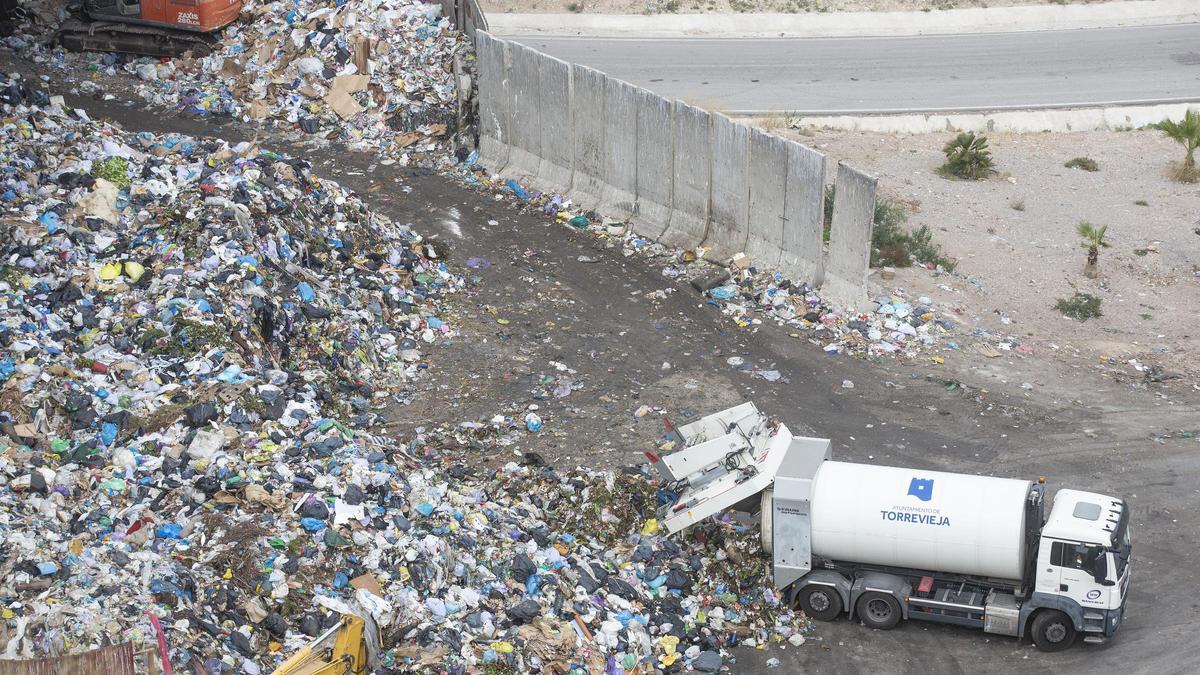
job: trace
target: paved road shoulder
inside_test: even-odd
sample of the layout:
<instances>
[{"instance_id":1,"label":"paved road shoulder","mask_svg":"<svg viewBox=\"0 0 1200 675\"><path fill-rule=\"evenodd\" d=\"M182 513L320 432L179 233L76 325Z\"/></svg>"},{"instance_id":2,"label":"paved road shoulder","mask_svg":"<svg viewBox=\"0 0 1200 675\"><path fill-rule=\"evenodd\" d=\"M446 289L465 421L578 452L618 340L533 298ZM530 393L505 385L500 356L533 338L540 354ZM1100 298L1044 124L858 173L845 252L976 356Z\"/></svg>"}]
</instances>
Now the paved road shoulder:
<instances>
[{"instance_id":1,"label":"paved road shoulder","mask_svg":"<svg viewBox=\"0 0 1200 675\"><path fill-rule=\"evenodd\" d=\"M548 36L635 37L640 38L702 36L709 37L824 37L889 36L1010 32L1160 25L1200 22L1200 3L1195 0L1134 0L1099 4L1071 5L1035 5L1012 7L959 9L941 11L808 13L794 14L592 15L586 14L488 14L491 31L500 36Z\"/></svg>"}]
</instances>

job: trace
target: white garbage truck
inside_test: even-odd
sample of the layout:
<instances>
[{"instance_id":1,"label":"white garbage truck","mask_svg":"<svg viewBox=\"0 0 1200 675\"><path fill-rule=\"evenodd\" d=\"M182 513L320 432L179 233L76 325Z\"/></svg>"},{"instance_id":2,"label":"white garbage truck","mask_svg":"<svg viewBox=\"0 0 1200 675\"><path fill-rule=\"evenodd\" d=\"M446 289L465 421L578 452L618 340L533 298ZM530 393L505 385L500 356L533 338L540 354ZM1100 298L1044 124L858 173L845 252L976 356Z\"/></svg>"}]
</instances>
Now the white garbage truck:
<instances>
[{"instance_id":1,"label":"white garbage truck","mask_svg":"<svg viewBox=\"0 0 1200 675\"><path fill-rule=\"evenodd\" d=\"M875 629L892 629L905 619L954 624L1021 639L1028 635L1040 650L1055 651L1070 647L1081 634L1088 644L1111 640L1121 624L1130 582L1130 521L1128 505L1119 498L1071 489L1059 489L1045 518L1045 479L1033 481L833 461L830 440L793 436L785 425L771 421L750 402L674 429L679 451L650 458L664 480L663 525L673 533L736 505L759 504L764 554L772 555L774 584L810 617L828 621L847 616Z\"/></svg>"}]
</instances>

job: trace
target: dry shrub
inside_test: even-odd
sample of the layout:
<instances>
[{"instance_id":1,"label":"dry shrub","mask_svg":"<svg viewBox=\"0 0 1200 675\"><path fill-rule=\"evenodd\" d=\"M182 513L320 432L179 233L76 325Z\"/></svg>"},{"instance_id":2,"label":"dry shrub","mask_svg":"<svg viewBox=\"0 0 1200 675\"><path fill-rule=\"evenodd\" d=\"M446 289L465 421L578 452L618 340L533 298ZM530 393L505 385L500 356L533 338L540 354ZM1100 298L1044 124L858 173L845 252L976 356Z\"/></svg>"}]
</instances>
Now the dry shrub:
<instances>
[{"instance_id":1,"label":"dry shrub","mask_svg":"<svg viewBox=\"0 0 1200 675\"><path fill-rule=\"evenodd\" d=\"M1175 182L1193 184L1200 182L1200 165L1188 167L1185 163L1179 162L1172 162L1168 171L1168 177Z\"/></svg>"}]
</instances>

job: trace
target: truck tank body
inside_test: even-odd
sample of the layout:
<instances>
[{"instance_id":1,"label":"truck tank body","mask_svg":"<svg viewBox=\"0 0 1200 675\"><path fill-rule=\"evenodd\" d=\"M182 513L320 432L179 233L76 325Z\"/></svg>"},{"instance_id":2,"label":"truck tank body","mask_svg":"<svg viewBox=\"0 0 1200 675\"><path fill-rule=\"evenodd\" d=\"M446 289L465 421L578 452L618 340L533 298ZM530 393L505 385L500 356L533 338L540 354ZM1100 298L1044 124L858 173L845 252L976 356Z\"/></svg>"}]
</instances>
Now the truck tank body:
<instances>
[{"instance_id":1,"label":"truck tank body","mask_svg":"<svg viewBox=\"0 0 1200 675\"><path fill-rule=\"evenodd\" d=\"M811 541L813 554L833 560L1014 580L1021 579L1025 558L1025 500L1032 484L1028 481L829 461L823 462L814 477L811 505Z\"/></svg>"}]
</instances>

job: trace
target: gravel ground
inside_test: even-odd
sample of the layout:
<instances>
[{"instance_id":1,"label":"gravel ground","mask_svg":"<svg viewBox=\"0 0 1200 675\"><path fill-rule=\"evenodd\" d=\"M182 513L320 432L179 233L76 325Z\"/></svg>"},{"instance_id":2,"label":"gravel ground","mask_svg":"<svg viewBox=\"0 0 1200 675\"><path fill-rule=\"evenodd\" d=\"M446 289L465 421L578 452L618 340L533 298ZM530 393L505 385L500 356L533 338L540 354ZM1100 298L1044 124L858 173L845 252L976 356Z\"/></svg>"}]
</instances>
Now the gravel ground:
<instances>
[{"instance_id":1,"label":"gravel ground","mask_svg":"<svg viewBox=\"0 0 1200 675\"><path fill-rule=\"evenodd\" d=\"M485 13L555 13L568 12L594 14L647 14L750 13L767 12L786 13L862 11L925 11L1049 4L1044 0L482 0L481 5ZM1052 4L1090 4L1098 0L1057 0Z\"/></svg>"},{"instance_id":2,"label":"gravel ground","mask_svg":"<svg viewBox=\"0 0 1200 675\"><path fill-rule=\"evenodd\" d=\"M1200 341L1191 311L1200 301L1200 186L1174 183L1165 176L1171 161L1182 159L1182 149L1155 131L1054 133L989 135L998 175L985 181L945 180L933 172L943 161L941 149L952 133L898 136L849 132L790 133L797 140L880 177L880 195L904 204L910 227L930 226L948 254L959 261L955 275L936 277L921 269L899 270L895 281L881 282L960 306L964 318L976 327L1029 337L1038 351L1069 363L1128 363L1131 359L1191 375L1200 372ZM1112 248L1101 250L1101 277L1091 280L1082 275L1086 254L1074 229L1081 220L1107 226ZM1066 319L1054 307L1056 299L1070 297L1077 291L1101 297L1103 317L1083 322ZM1064 163L1077 156L1088 156L1100 164L1097 173L1065 168Z\"/></svg>"}]
</instances>

